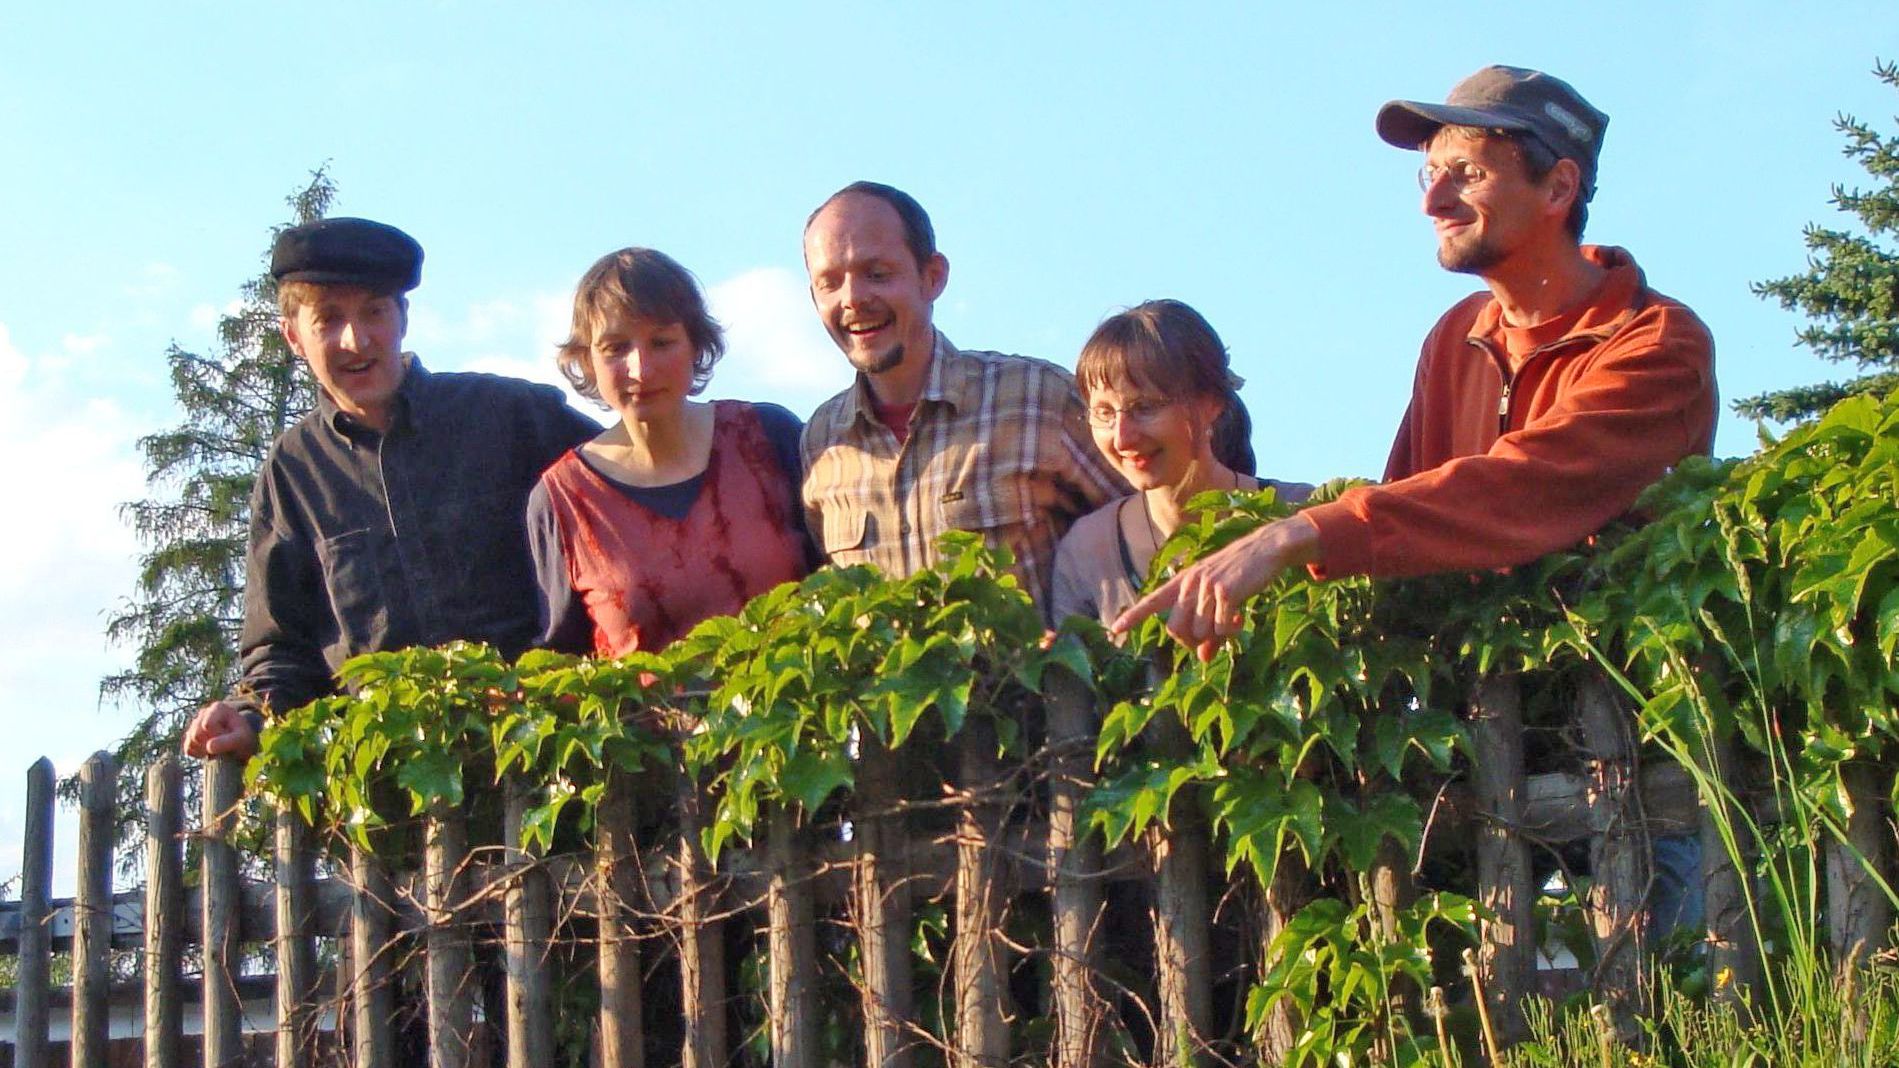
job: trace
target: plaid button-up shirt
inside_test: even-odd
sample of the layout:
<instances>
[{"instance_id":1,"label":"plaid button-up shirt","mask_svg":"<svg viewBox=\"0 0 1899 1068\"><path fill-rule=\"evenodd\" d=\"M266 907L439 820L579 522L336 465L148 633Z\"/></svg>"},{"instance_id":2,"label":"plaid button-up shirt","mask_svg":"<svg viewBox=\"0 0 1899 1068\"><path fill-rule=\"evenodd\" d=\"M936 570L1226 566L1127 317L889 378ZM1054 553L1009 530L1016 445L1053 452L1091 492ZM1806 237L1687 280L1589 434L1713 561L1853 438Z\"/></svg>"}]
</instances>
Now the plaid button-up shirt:
<instances>
[{"instance_id":1,"label":"plaid button-up shirt","mask_svg":"<svg viewBox=\"0 0 1899 1068\"><path fill-rule=\"evenodd\" d=\"M1046 361L989 352L958 350L939 331L929 372L904 443L875 417L865 376L816 410L801 438L805 475L803 495L809 529L830 562L842 566L870 562L894 577L912 574L937 560L936 538L948 530L976 531L992 546L1007 547L1017 559L1017 572L1038 604L1046 597L1056 543L1076 518L1131 490L1093 446L1082 403L1071 375Z\"/></svg>"}]
</instances>

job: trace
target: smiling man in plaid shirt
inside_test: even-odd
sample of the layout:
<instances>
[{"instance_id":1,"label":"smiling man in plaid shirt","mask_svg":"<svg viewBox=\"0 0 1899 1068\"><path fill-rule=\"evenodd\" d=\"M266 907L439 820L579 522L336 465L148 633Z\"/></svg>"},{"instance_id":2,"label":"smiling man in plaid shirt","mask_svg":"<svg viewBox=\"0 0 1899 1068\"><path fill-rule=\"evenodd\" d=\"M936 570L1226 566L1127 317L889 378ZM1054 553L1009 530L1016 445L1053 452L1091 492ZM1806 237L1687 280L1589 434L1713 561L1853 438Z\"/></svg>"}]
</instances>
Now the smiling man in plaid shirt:
<instances>
[{"instance_id":1,"label":"smiling man in plaid shirt","mask_svg":"<svg viewBox=\"0 0 1899 1068\"><path fill-rule=\"evenodd\" d=\"M859 181L834 194L810 216L804 234L804 250L814 303L829 334L859 373L852 386L818 408L803 431L804 500L810 530L833 564L873 563L895 578L912 574L935 561L937 536L949 530L970 530L1016 555L1018 573L1038 603L1046 596L1054 547L1075 518L1130 490L1094 448L1072 375L1045 361L984 351L960 350L933 327L932 307L948 281L949 261L937 250L929 217L912 197L887 185Z\"/></svg>"}]
</instances>

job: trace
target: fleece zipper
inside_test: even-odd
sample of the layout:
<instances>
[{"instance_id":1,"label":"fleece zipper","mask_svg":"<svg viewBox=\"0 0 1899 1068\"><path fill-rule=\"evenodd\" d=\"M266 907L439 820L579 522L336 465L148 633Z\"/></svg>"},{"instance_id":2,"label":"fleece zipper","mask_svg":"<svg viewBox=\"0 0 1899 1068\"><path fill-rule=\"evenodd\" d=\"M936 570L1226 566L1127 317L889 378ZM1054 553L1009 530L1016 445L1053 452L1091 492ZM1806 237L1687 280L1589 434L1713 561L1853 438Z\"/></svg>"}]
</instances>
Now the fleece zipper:
<instances>
[{"instance_id":1,"label":"fleece zipper","mask_svg":"<svg viewBox=\"0 0 1899 1068\"><path fill-rule=\"evenodd\" d=\"M1569 346L1592 347L1605 341L1613 330L1569 335L1532 350L1514 372L1510 369L1507 356L1487 339L1474 336L1466 337L1467 342L1486 354L1499 375L1500 387L1497 411L1499 438L1509 432L1512 399L1516 382L1523 372L1539 360L1551 357Z\"/></svg>"}]
</instances>

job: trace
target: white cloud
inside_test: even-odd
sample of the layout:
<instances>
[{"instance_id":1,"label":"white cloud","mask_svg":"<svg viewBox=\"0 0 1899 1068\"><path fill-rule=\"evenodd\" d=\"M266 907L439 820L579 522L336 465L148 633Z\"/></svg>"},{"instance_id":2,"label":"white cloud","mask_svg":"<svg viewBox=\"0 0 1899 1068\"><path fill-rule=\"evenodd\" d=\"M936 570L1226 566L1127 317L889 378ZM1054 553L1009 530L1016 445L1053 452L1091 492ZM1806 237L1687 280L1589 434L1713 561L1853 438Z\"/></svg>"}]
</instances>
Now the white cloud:
<instances>
[{"instance_id":1,"label":"white cloud","mask_svg":"<svg viewBox=\"0 0 1899 1068\"><path fill-rule=\"evenodd\" d=\"M454 314L444 313L437 305L420 303L411 306L405 345L421 353L464 353L472 351L514 348L525 344L534 327L530 309L539 298L531 296L523 299L503 298L475 301Z\"/></svg>"},{"instance_id":2,"label":"white cloud","mask_svg":"<svg viewBox=\"0 0 1899 1068\"><path fill-rule=\"evenodd\" d=\"M176 289L182 280L182 273L176 266L162 262L153 262L146 264L122 290L129 297L141 300L148 300L162 296Z\"/></svg>"},{"instance_id":3,"label":"white cloud","mask_svg":"<svg viewBox=\"0 0 1899 1068\"><path fill-rule=\"evenodd\" d=\"M40 354L34 361L33 374L36 379L64 378L73 369L76 361L83 361L96 364L100 361L100 352L110 346L110 338L102 333L85 335L69 333L62 337L58 351Z\"/></svg>"},{"instance_id":4,"label":"white cloud","mask_svg":"<svg viewBox=\"0 0 1899 1068\"><path fill-rule=\"evenodd\" d=\"M498 353L479 353L458 364L455 369L482 372L512 377L551 385L571 393L568 383L560 373L551 358L544 360L527 360ZM585 405L583 401L575 394L570 399Z\"/></svg>"},{"instance_id":5,"label":"white cloud","mask_svg":"<svg viewBox=\"0 0 1899 1068\"><path fill-rule=\"evenodd\" d=\"M572 392L553 359L556 347L568 336L571 298L567 295L540 293L518 302L493 301L471 304L462 334L473 351L461 365L464 369L507 375L552 385ZM571 398L584 407L588 404L575 395Z\"/></svg>"},{"instance_id":6,"label":"white cloud","mask_svg":"<svg viewBox=\"0 0 1899 1068\"><path fill-rule=\"evenodd\" d=\"M135 451L136 432L121 405L82 386L68 372L93 366L84 360L69 367L65 355L27 355L16 348L4 323L0 323L0 454L12 459L0 467L0 496L14 512L0 530L0 706L10 710L9 765L0 768L0 810L12 816L22 783L10 775L41 755L51 756L60 775L70 773L90 751L111 746L125 725L96 712L99 676L125 662L123 651L108 655L104 635L104 616L130 592L136 573L137 542L116 513L121 503L144 495L142 470ZM0 879L17 867L19 837L7 820L0 820Z\"/></svg>"},{"instance_id":7,"label":"white cloud","mask_svg":"<svg viewBox=\"0 0 1899 1068\"><path fill-rule=\"evenodd\" d=\"M244 309L244 300L233 298L225 303L222 307L207 303L201 303L192 307L188 314L188 322L196 333L204 335L214 335L222 318L239 314Z\"/></svg>"},{"instance_id":8,"label":"white cloud","mask_svg":"<svg viewBox=\"0 0 1899 1068\"><path fill-rule=\"evenodd\" d=\"M818 322L802 277L778 267L746 271L707 288L709 307L726 329L727 353L715 371L709 395L779 402L801 417L850 383L851 371ZM445 314L435 307L418 305L412 310L406 343L432 369L484 371L567 387L554 362L554 350L569 332L572 294L546 291L521 296L474 301L457 313ZM587 402L573 398L577 406L597 413Z\"/></svg>"},{"instance_id":9,"label":"white cloud","mask_svg":"<svg viewBox=\"0 0 1899 1068\"><path fill-rule=\"evenodd\" d=\"M433 370L465 370L500 374L567 388L553 361L553 349L566 335L569 296L537 292L520 298L496 298L473 302L456 315L446 315L432 306L413 306L404 346L415 352Z\"/></svg>"},{"instance_id":10,"label":"white cloud","mask_svg":"<svg viewBox=\"0 0 1899 1068\"><path fill-rule=\"evenodd\" d=\"M69 333L62 338L61 346L64 352L72 356L88 356L96 354L99 350L110 344L110 338L103 334L94 334L84 335Z\"/></svg>"},{"instance_id":11,"label":"white cloud","mask_svg":"<svg viewBox=\"0 0 1899 1068\"><path fill-rule=\"evenodd\" d=\"M507 351L522 359L548 351L566 335L568 296L537 292L523 297L490 298L469 303L458 315L446 315L434 305L417 303L411 309L407 339L408 346L421 352Z\"/></svg>"},{"instance_id":12,"label":"white cloud","mask_svg":"<svg viewBox=\"0 0 1899 1068\"><path fill-rule=\"evenodd\" d=\"M29 357L15 349L5 325L0 323L0 452L17 459L0 467L0 496L28 513L0 526L0 557L13 565L0 572L0 598L49 597L45 577L58 574L62 583L86 577L86 571L54 565L78 555L89 559L124 558L136 546L116 514L118 503L142 495L143 477L133 446L134 436L116 400L87 395L65 376L66 362L58 357Z\"/></svg>"},{"instance_id":13,"label":"white cloud","mask_svg":"<svg viewBox=\"0 0 1899 1068\"><path fill-rule=\"evenodd\" d=\"M783 268L763 268L745 272L711 286L707 297L713 313L725 326L729 351L716 369L709 392L716 395L779 403L804 419L824 400L848 386L852 377L849 366L822 327L812 307L805 278Z\"/></svg>"},{"instance_id":14,"label":"white cloud","mask_svg":"<svg viewBox=\"0 0 1899 1068\"><path fill-rule=\"evenodd\" d=\"M567 293L537 295L531 300L535 353L545 355L551 363L554 350L569 338L572 324L572 295Z\"/></svg>"}]
</instances>

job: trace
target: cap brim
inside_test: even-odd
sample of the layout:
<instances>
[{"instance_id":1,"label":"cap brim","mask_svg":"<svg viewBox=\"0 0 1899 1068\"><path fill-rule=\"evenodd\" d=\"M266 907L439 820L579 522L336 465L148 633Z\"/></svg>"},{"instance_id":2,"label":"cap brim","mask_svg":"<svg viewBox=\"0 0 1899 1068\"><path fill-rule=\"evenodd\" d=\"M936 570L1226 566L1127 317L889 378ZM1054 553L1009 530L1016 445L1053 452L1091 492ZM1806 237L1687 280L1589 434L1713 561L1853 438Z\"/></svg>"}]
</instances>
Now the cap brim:
<instances>
[{"instance_id":1,"label":"cap brim","mask_svg":"<svg viewBox=\"0 0 1899 1068\"><path fill-rule=\"evenodd\" d=\"M406 277L398 275L331 270L302 270L287 273L277 277L278 283L299 282L323 285L341 285L354 286L378 292L391 293L406 292L415 288L417 284Z\"/></svg>"},{"instance_id":2,"label":"cap brim","mask_svg":"<svg viewBox=\"0 0 1899 1068\"><path fill-rule=\"evenodd\" d=\"M1529 129L1524 122L1505 113L1493 110L1395 100L1387 103L1378 112L1375 123L1379 137L1393 146L1408 149L1416 149L1424 145L1443 127L1448 125L1517 130Z\"/></svg>"}]
</instances>

